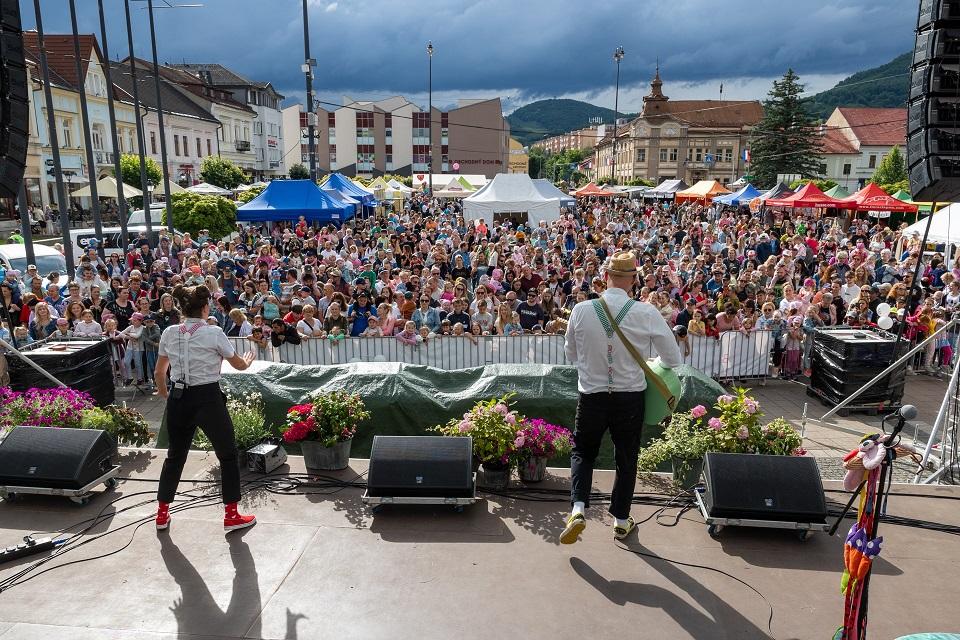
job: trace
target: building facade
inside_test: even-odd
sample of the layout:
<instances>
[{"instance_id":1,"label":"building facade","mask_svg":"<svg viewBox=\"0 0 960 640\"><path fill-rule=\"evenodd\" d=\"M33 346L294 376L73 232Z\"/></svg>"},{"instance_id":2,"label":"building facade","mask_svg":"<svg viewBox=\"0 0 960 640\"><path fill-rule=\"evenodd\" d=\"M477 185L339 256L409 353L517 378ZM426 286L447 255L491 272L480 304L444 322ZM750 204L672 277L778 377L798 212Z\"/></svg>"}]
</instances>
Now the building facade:
<instances>
[{"instance_id":1,"label":"building facade","mask_svg":"<svg viewBox=\"0 0 960 640\"><path fill-rule=\"evenodd\" d=\"M430 134L431 115L400 95L380 101L357 101L345 96L341 107L329 110L318 109L315 134L316 161L319 173L339 172L349 176L373 177L386 174L411 175L430 172L431 157L435 173L461 173L482 174L488 177L507 171L509 154L509 126L502 114L499 99L461 101L455 109L444 111L434 108L432 116L433 123L432 140ZM299 123L300 153L296 160L309 167L306 114L296 108L290 107L283 112L288 128L294 121ZM286 168L295 163L287 157Z\"/></svg>"},{"instance_id":2,"label":"building facade","mask_svg":"<svg viewBox=\"0 0 960 640\"><path fill-rule=\"evenodd\" d=\"M837 107L821 129L823 137L824 177L836 182L852 192L863 187L872 176L882 161L894 146L900 146L903 152L906 147L907 121L907 108L898 108Z\"/></svg>"},{"instance_id":3,"label":"building facade","mask_svg":"<svg viewBox=\"0 0 960 640\"><path fill-rule=\"evenodd\" d=\"M597 126L584 128L544 139L530 144L531 148L539 148L550 154L556 154L570 149L587 150L591 151L606 134L609 126L601 124Z\"/></svg>"},{"instance_id":4,"label":"building facade","mask_svg":"<svg viewBox=\"0 0 960 640\"><path fill-rule=\"evenodd\" d=\"M667 179L681 179L690 184L700 180L711 179L725 184L735 181L744 171L743 150L747 144L750 129L762 119L762 106L759 101L671 100L662 93L662 82L658 70L651 84L651 92L643 98L644 106L640 115L624 126L617 128L616 163L613 157L613 131L599 141L594 150L593 179L599 181L613 177L621 184L638 178L657 183Z\"/></svg>"},{"instance_id":5,"label":"building facade","mask_svg":"<svg viewBox=\"0 0 960 640\"><path fill-rule=\"evenodd\" d=\"M509 138L509 152L508 169L507 173L511 173L527 174L529 170L529 156L525 147L517 139Z\"/></svg>"}]
</instances>

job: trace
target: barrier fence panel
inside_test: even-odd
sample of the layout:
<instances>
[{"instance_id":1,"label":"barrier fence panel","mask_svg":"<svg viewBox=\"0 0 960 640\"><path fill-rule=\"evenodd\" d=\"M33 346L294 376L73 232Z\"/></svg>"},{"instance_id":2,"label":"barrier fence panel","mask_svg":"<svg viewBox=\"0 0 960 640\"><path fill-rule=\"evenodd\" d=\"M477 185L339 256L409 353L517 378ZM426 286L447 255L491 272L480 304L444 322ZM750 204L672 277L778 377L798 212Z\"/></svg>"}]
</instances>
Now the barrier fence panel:
<instances>
[{"instance_id":1,"label":"barrier fence panel","mask_svg":"<svg viewBox=\"0 0 960 640\"><path fill-rule=\"evenodd\" d=\"M268 341L266 347L262 348L258 346L250 340L246 338L234 337L228 337L228 339L234 347L236 352L241 355L251 351L255 352L256 360L271 361L278 361L276 351Z\"/></svg>"},{"instance_id":2,"label":"barrier fence panel","mask_svg":"<svg viewBox=\"0 0 960 640\"><path fill-rule=\"evenodd\" d=\"M398 362L452 370L495 364L568 364L564 348L564 336L548 335L528 335L530 336L436 337L415 345L408 345L393 337L375 338L348 338L337 341L305 338L300 345L283 344L278 348L257 349L257 359L301 365L331 365L355 362ZM718 337L688 336L685 344L681 344L682 361L715 379L763 378L769 375L771 350L774 344L771 331L754 331L749 334L731 330ZM240 354L250 350L252 343L244 338L230 338Z\"/></svg>"}]
</instances>

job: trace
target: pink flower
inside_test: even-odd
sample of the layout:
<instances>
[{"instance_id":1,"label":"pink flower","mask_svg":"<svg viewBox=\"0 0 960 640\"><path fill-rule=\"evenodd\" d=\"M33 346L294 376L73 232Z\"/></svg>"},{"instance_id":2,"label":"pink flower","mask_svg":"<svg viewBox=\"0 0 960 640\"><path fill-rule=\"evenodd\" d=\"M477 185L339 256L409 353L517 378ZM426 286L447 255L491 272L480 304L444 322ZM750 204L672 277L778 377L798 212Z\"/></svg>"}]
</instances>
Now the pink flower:
<instances>
[{"instance_id":1,"label":"pink flower","mask_svg":"<svg viewBox=\"0 0 960 640\"><path fill-rule=\"evenodd\" d=\"M801 456L805 456L808 452L802 447L798 447L793 451L791 455L799 457Z\"/></svg>"},{"instance_id":2,"label":"pink flower","mask_svg":"<svg viewBox=\"0 0 960 640\"><path fill-rule=\"evenodd\" d=\"M469 431L471 429L471 425L468 421L464 420L465 421L461 421L459 425L459 429L461 433Z\"/></svg>"},{"instance_id":3,"label":"pink flower","mask_svg":"<svg viewBox=\"0 0 960 640\"><path fill-rule=\"evenodd\" d=\"M505 415L505 421L509 424L513 425L516 424L516 418L514 414L513 413L509 413Z\"/></svg>"},{"instance_id":4,"label":"pink flower","mask_svg":"<svg viewBox=\"0 0 960 640\"><path fill-rule=\"evenodd\" d=\"M523 447L525 443L525 439L523 435L520 435L515 439L514 444L515 448L519 448L518 449Z\"/></svg>"},{"instance_id":5,"label":"pink flower","mask_svg":"<svg viewBox=\"0 0 960 640\"><path fill-rule=\"evenodd\" d=\"M758 403L750 398L744 400L744 405L746 413L751 415L757 412L758 408Z\"/></svg>"},{"instance_id":6,"label":"pink flower","mask_svg":"<svg viewBox=\"0 0 960 640\"><path fill-rule=\"evenodd\" d=\"M737 438L742 440L746 440L749 436L749 432L746 426L743 426L738 429L737 434Z\"/></svg>"},{"instance_id":7,"label":"pink flower","mask_svg":"<svg viewBox=\"0 0 960 640\"><path fill-rule=\"evenodd\" d=\"M720 430L723 428L723 424L722 420L716 417L712 417L708 422L708 426L712 429L716 430Z\"/></svg>"},{"instance_id":8,"label":"pink flower","mask_svg":"<svg viewBox=\"0 0 960 640\"><path fill-rule=\"evenodd\" d=\"M699 419L703 417L707 412L706 408L702 405L698 405L693 407L690 412L692 417Z\"/></svg>"},{"instance_id":9,"label":"pink flower","mask_svg":"<svg viewBox=\"0 0 960 640\"><path fill-rule=\"evenodd\" d=\"M509 412L509 409L507 405L503 403L497 403L493 410L506 416Z\"/></svg>"},{"instance_id":10,"label":"pink flower","mask_svg":"<svg viewBox=\"0 0 960 640\"><path fill-rule=\"evenodd\" d=\"M731 403L734 401L734 397L728 394L725 394L718 397L718 403L722 405L726 405Z\"/></svg>"}]
</instances>

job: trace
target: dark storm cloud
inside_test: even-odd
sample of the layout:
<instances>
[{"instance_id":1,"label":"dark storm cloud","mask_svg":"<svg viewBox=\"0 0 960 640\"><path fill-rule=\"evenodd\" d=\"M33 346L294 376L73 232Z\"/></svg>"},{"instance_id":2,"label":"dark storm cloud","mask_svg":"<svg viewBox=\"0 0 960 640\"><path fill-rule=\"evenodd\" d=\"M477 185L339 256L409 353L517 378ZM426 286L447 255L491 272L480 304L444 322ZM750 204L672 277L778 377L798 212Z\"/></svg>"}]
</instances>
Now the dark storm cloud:
<instances>
[{"instance_id":1,"label":"dark storm cloud","mask_svg":"<svg viewBox=\"0 0 960 640\"><path fill-rule=\"evenodd\" d=\"M647 83L658 56L665 76L672 82L695 82L715 78L759 78L777 76L790 66L802 74L846 73L882 63L911 48L918 4L912 0L727 0L723 2L700 0L610 0L588 3L571 0L386 1L310 0L311 54L318 62L315 84L325 95L350 92L423 94L426 83L426 42L432 39L435 49L433 72L434 90L472 95L514 89L523 97L597 91L609 87L614 73L611 53L620 44L628 54L621 67L621 86ZM166 61L220 62L249 77L272 82L282 93L301 93L304 82L298 68L304 59L300 0L191 0L206 4L198 9L156 10L159 56ZM106 0L112 50L126 54L121 0ZM46 30L69 31L67 0L42 0ZM138 55L150 53L144 3L133 2ZM82 31L99 31L95 0L77 0ZM25 29L34 25L32 2L21 0Z\"/></svg>"}]
</instances>

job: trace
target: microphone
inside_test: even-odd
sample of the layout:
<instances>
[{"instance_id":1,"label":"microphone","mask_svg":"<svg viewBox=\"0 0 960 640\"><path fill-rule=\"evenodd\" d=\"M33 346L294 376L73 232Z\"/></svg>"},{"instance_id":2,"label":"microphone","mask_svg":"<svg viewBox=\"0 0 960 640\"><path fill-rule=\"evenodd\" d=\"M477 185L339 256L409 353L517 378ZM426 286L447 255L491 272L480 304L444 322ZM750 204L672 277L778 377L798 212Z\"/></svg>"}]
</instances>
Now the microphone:
<instances>
[{"instance_id":1,"label":"microphone","mask_svg":"<svg viewBox=\"0 0 960 640\"><path fill-rule=\"evenodd\" d=\"M902 406L895 414L902 418L904 420L913 420L918 416L918 412L917 408L913 405L908 404Z\"/></svg>"}]
</instances>

